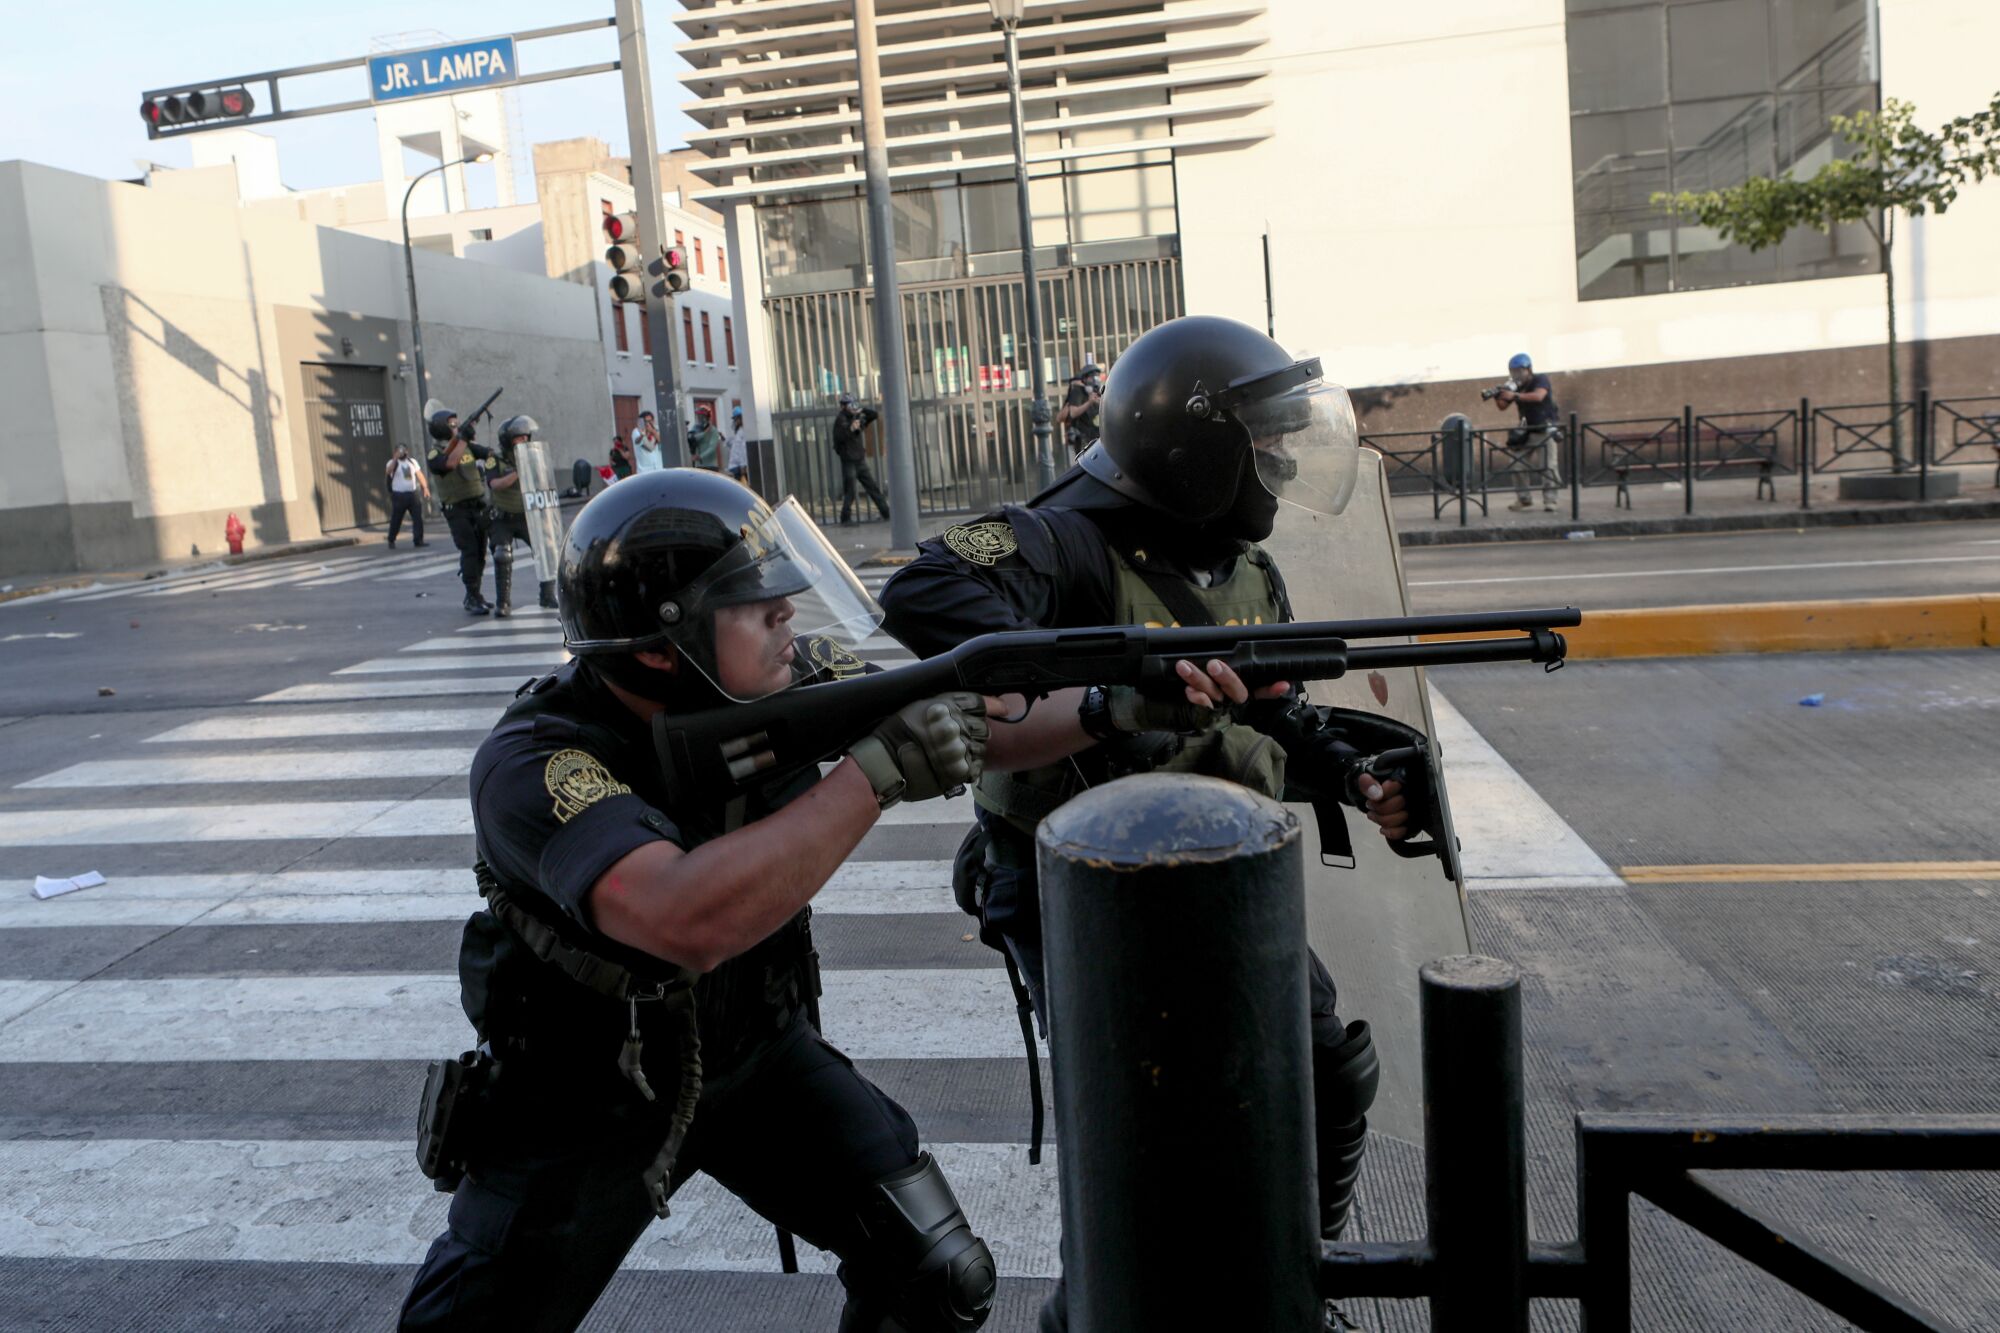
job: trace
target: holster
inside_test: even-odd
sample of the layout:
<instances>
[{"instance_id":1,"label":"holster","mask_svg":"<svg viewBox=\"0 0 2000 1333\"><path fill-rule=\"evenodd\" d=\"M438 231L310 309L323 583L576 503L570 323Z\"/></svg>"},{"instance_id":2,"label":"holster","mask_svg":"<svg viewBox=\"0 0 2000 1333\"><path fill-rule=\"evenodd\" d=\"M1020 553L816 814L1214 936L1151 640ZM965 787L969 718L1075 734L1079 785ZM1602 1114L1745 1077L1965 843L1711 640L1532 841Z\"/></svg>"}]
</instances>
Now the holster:
<instances>
[{"instance_id":1,"label":"holster","mask_svg":"<svg viewBox=\"0 0 2000 1333\"><path fill-rule=\"evenodd\" d=\"M486 1093L500 1067L489 1051L482 1049L465 1052L455 1059L430 1062L419 1110L416 1156L419 1168L439 1192L453 1192L463 1179Z\"/></svg>"}]
</instances>

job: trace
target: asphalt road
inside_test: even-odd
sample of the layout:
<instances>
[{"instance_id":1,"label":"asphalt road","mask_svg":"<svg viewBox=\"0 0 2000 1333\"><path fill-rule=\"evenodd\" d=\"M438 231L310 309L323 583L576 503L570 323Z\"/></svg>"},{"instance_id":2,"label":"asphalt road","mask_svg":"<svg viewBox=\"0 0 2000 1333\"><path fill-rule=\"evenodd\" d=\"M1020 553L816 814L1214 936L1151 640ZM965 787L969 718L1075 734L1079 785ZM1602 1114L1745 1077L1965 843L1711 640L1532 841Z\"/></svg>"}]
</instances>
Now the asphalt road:
<instances>
[{"instance_id":1,"label":"asphalt road","mask_svg":"<svg viewBox=\"0 0 2000 1333\"><path fill-rule=\"evenodd\" d=\"M2000 522L1942 522L1936 523L1543 542L1503 542L1408 548L1402 556L1413 608L1421 613L1573 604L1590 610L1700 604L1893 597L2000 591Z\"/></svg>"}]
</instances>

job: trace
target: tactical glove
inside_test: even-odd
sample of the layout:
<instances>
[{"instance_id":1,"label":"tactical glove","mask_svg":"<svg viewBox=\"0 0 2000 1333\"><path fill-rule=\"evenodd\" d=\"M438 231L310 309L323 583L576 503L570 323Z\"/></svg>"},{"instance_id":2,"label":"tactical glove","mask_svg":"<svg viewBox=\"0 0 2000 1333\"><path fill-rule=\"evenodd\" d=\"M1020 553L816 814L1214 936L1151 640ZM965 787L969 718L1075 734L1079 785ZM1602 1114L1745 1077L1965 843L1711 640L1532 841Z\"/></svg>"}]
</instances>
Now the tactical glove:
<instances>
[{"instance_id":1,"label":"tactical glove","mask_svg":"<svg viewBox=\"0 0 2000 1333\"><path fill-rule=\"evenodd\" d=\"M1200 735L1230 726L1233 715L1229 709L1198 706L1183 699L1166 700L1150 697L1134 687L1119 684L1089 692L1078 711L1086 733L1102 741L1117 735L1134 735L1150 732L1168 732L1180 735Z\"/></svg>"},{"instance_id":2,"label":"tactical glove","mask_svg":"<svg viewBox=\"0 0 2000 1333\"><path fill-rule=\"evenodd\" d=\"M886 809L902 800L925 800L960 791L980 776L989 729L983 698L975 693L955 692L911 703L886 719L848 751L875 790L881 808Z\"/></svg>"}]
</instances>

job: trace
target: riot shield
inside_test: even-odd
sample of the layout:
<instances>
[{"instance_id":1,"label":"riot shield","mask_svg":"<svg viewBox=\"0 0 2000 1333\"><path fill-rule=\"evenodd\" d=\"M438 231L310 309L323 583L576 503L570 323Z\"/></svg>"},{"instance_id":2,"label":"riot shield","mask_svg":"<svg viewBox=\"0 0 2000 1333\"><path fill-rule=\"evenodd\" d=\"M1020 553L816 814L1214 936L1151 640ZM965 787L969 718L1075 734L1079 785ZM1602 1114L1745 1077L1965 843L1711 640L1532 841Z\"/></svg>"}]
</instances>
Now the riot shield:
<instances>
[{"instance_id":1,"label":"riot shield","mask_svg":"<svg viewBox=\"0 0 2000 1333\"><path fill-rule=\"evenodd\" d=\"M1336 979L1342 1020L1367 1019L1383 1065L1378 1099L1369 1115L1370 1127L1412 1143L1423 1143L1417 969L1432 959L1471 951L1456 857L1407 859L1394 855L1365 817L1347 810L1353 849L1352 868L1325 865L1311 807L1293 807L1304 826L1308 938ZM1397 537L1380 455L1364 448L1355 492L1342 514L1331 518L1282 504L1275 533L1266 545L1278 562L1299 620L1410 615ZM1445 845L1456 849L1445 792L1445 775L1423 669L1407 668L1361 674L1310 687L1313 702L1381 714L1412 726L1432 738L1433 776L1444 812Z\"/></svg>"},{"instance_id":2,"label":"riot shield","mask_svg":"<svg viewBox=\"0 0 2000 1333\"><path fill-rule=\"evenodd\" d=\"M539 583L546 584L555 581L564 533L559 496L546 442L523 439L515 444L515 459Z\"/></svg>"}]
</instances>

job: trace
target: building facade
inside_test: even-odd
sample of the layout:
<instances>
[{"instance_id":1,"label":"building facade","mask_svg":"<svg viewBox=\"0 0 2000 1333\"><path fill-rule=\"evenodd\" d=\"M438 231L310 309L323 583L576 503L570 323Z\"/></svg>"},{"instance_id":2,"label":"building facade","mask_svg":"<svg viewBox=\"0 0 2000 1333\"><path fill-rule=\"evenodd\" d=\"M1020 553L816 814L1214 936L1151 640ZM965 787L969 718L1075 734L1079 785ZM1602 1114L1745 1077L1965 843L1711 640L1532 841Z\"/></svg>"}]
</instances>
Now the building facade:
<instances>
[{"instance_id":1,"label":"building facade","mask_svg":"<svg viewBox=\"0 0 2000 1333\"><path fill-rule=\"evenodd\" d=\"M1427 429L1452 410L1500 418L1476 396L1520 350L1560 377L1563 405L1602 417L1704 404L1719 411L1887 397L1880 255L1861 229L1801 233L1758 255L1663 215L1650 197L1789 170L1806 175L1847 148L1827 118L1901 97L1931 126L1989 103L2000 9L1984 0L1441 0L1422 6L1366 6L1346 0L1030 0L1020 33L1036 248L1055 379L1086 355L1109 364L1137 330L1184 310L1227 315L1264 328L1354 388L1368 430ZM837 390L874 390L851 9L825 0L689 0L679 24L707 204L724 212L747 275L738 302L750 339L753 377L802 495L825 485L825 451L812 431ZM1000 36L985 4L881 0L878 28L922 493L928 509L975 507L1027 484L1019 263ZM1893 257L1912 391L2000 394L2000 297L1992 283L2000 184L1968 190L1948 214L1904 227Z\"/></svg>"}]
</instances>

